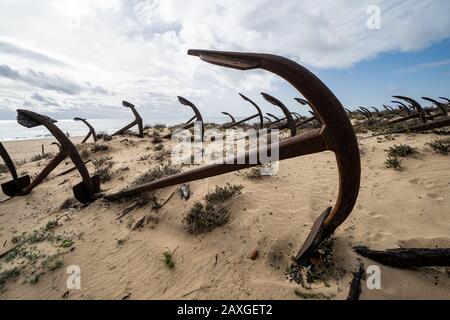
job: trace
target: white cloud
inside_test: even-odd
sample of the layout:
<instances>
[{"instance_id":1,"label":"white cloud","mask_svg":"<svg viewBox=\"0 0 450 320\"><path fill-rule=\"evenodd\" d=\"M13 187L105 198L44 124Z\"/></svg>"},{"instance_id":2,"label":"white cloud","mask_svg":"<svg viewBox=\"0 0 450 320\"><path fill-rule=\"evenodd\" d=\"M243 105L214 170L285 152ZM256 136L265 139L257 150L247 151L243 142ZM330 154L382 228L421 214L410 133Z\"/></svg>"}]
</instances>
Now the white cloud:
<instances>
[{"instance_id":1,"label":"white cloud","mask_svg":"<svg viewBox=\"0 0 450 320\"><path fill-rule=\"evenodd\" d=\"M423 70L437 68L445 66L450 65L450 59L445 59L447 60L444 60L429 62L424 63L410 66L406 68L399 70L400 73L412 73L417 72Z\"/></svg>"},{"instance_id":2,"label":"white cloud","mask_svg":"<svg viewBox=\"0 0 450 320\"><path fill-rule=\"evenodd\" d=\"M259 96L260 91L283 94L280 83L272 75L261 72L244 73L206 65L185 54L188 48L268 52L287 56L314 69L347 68L385 52L400 51L408 52L422 49L450 36L450 2L445 0L364 0L360 1L330 0L286 0L276 1L162 0L132 1L108 0L74 0L70 1L50 0L0 0L0 50L0 63L23 76L28 75L34 81L1 81L0 104L13 110L23 97L29 97L34 93L52 95L53 101L72 110L100 113L114 106L120 111L120 99L128 99L143 107L143 113L161 110L163 115L180 114L189 116L190 112L176 102L176 95L183 95L193 100L207 114L218 115L225 110L244 115L250 111L236 94L241 91L260 102L267 109L273 111ZM382 29L373 31L366 28L367 7L374 4L380 6ZM49 75L53 77L50 84L67 85L62 79L83 88L89 83L90 90L63 91L48 93ZM42 110L55 111L56 106L49 107L45 99L31 101ZM40 70L40 78L29 74L27 70ZM101 94L92 94L96 87ZM294 98L281 96L282 100Z\"/></svg>"}]
</instances>

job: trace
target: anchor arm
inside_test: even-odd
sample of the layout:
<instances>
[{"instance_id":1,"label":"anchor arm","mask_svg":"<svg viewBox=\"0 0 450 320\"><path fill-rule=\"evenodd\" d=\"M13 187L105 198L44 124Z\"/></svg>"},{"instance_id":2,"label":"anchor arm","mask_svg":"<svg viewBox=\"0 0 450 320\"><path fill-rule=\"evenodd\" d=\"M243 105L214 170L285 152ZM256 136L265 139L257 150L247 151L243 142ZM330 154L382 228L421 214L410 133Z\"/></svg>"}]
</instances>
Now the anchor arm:
<instances>
[{"instance_id":1,"label":"anchor arm","mask_svg":"<svg viewBox=\"0 0 450 320\"><path fill-rule=\"evenodd\" d=\"M266 93L261 93L265 100L274 105L278 106L283 112L287 121L286 127L290 129L291 133L291 137L294 137L297 133L297 131L294 119L293 119L292 115L286 106L280 101L274 97Z\"/></svg>"},{"instance_id":2,"label":"anchor arm","mask_svg":"<svg viewBox=\"0 0 450 320\"><path fill-rule=\"evenodd\" d=\"M0 155L3 160L8 168L12 176L13 180L17 180L18 178L17 172L14 164L7 151L4 147L2 143L0 141Z\"/></svg>"},{"instance_id":3,"label":"anchor arm","mask_svg":"<svg viewBox=\"0 0 450 320\"><path fill-rule=\"evenodd\" d=\"M241 98L253 105L257 110L257 115L259 116L260 122L260 129L263 129L264 125L263 120L263 114L259 106L253 101L244 95L240 93L238 94L242 97Z\"/></svg>"}]
</instances>

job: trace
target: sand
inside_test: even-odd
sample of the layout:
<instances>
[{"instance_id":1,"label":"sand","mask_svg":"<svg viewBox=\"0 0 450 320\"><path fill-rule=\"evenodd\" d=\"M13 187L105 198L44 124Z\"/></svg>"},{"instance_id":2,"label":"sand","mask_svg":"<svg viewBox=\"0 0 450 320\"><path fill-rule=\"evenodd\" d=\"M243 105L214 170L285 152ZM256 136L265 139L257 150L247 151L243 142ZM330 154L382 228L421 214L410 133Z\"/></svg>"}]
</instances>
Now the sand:
<instances>
[{"instance_id":1,"label":"sand","mask_svg":"<svg viewBox=\"0 0 450 320\"><path fill-rule=\"evenodd\" d=\"M154 299L303 299L294 293L301 285L288 282L284 272L308 234L316 217L337 199L337 171L333 153L325 153L283 161L278 175L250 181L242 171L191 183L192 197L187 201L180 199L175 186L155 192L160 204L176 192L157 213L148 205L133 211L121 220L115 219L131 202L109 203L100 199L86 207L61 209L61 203L73 196L71 187L80 181L78 172L56 178L56 174L71 166L68 160L29 195L15 198L0 204L0 254L13 247L12 238L25 232L29 234L60 217L55 233L75 235L71 247L59 248L47 241L36 245L46 257L59 251L62 265L52 271L45 271L34 284L29 281L36 275L24 273L6 281L0 299L64 299ZM336 232L333 258L343 275L326 283L318 281L310 292L319 293L334 299L346 299L352 272L356 270L360 259L367 267L376 263L356 255L351 247L364 244L374 249L405 247L450 247L450 157L434 153L425 144L438 137L432 135L396 135L394 141L374 138L360 141L362 156L362 172L361 191L355 209L345 223ZM370 290L363 284L361 299L450 299L450 279L446 268L423 268L415 270L403 270L381 266L381 290ZM140 159L143 154L155 154L149 136L144 139L118 137L106 143L110 150L93 155L112 157L115 163L111 180L101 186L105 193L127 185L157 163L151 159ZM242 193L228 203L232 215L229 223L205 234L193 235L186 232L183 219L195 202L200 200L217 185L223 186L226 182L245 185ZM56 146L50 146L51 140L4 142L14 160L27 160L40 152L42 144L56 153ZM402 161L403 170L385 169L386 148L402 142L417 148L418 154ZM69 275L65 270L72 265L80 266L81 273L81 290L68 290L66 284ZM41 170L48 159L19 166L19 172L33 174ZM28 267L30 263L21 258L8 262L2 257L0 273L16 265ZM145 215L153 217L142 229L131 231L127 225ZM175 268L169 269L163 262L165 251L172 251ZM254 262L249 257L255 248L260 254ZM9 181L9 174L0 174L0 183ZM93 173L94 167L89 163L88 168ZM8 197L0 193L0 201ZM40 267L42 259L34 263Z\"/></svg>"}]
</instances>

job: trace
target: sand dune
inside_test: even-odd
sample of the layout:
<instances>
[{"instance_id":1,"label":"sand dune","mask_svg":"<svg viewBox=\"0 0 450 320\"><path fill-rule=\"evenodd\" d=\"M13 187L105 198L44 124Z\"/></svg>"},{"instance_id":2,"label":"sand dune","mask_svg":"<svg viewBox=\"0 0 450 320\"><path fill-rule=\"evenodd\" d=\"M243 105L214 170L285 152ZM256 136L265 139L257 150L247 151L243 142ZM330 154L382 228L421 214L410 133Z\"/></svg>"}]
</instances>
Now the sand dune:
<instances>
[{"instance_id":1,"label":"sand dune","mask_svg":"<svg viewBox=\"0 0 450 320\"><path fill-rule=\"evenodd\" d=\"M31 234L51 221L61 217L54 234L67 236L74 243L66 247L59 246L59 242L45 241L35 244L43 256L35 260L17 257L8 263L4 257L0 261L0 273L15 266L26 268L17 278L6 280L0 299L62 299L66 292L67 266L76 265L81 268L81 290L72 290L64 296L69 299L120 299L128 295L130 299L302 299L294 293L301 286L287 281L284 272L309 232L316 217L337 199L337 170L333 154L329 152L283 161L278 175L250 181L242 171L191 183L192 197L186 202L176 193L177 187L171 187L155 193L160 203L173 196L159 211L152 210L150 204L135 210L121 220L115 219L131 202L109 203L99 199L90 206L61 209L61 205L72 196L71 187L80 181L77 171L62 177L54 176L72 165L70 161L65 162L28 196L15 198L0 204L0 254L14 246L12 239L24 233ZM328 283L316 282L310 292L336 299L346 299L352 272L356 270L360 259L352 250L353 245L366 245L375 249L402 247L449 247L450 157L434 153L425 145L437 137L433 135L396 135L394 140L372 138L360 141L362 160L361 192L355 210L337 232L333 258L342 275ZM382 290L370 290L363 286L361 299L450 299L450 277L446 268L424 268L416 270L402 270L381 266ZM118 190L158 163L150 157L156 153L150 138L117 137L106 143L111 148L93 157L113 157L112 179L101 186L104 191ZM196 201L201 199L217 185L221 186L227 183L244 185L243 192L229 203L231 218L228 224L201 235L192 235L186 232L182 220ZM50 139L10 142L4 143L14 160L28 160L40 151L43 143L47 150L57 150ZM419 151L418 155L402 160L403 170L386 169L384 163L388 146L407 143ZM63 263L52 272L40 266L45 257L56 254ZM42 169L47 160L25 163L18 170L32 175ZM144 215L153 217L141 230L131 231L128 225ZM172 257L176 267L169 269L164 263L163 252L175 250ZM254 261L248 258L255 248L260 256ZM9 174L0 174L0 183L9 181ZM375 263L361 257L366 267ZM145 154L151 155L146 161L140 158ZM88 164L89 171L94 172L93 164ZM30 283L42 271L37 282ZM0 200L7 198L1 193Z\"/></svg>"}]
</instances>

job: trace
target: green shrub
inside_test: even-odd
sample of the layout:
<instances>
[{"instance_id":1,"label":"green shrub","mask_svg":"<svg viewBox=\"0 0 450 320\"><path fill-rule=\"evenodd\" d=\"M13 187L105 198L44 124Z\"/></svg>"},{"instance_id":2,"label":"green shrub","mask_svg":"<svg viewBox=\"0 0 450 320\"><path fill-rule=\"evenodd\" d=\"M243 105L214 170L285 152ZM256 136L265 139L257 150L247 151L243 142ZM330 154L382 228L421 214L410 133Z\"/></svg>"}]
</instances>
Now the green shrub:
<instances>
[{"instance_id":1,"label":"green shrub","mask_svg":"<svg viewBox=\"0 0 450 320\"><path fill-rule=\"evenodd\" d=\"M438 140L435 140L428 144L435 152L440 154L447 155L450 151L450 139L442 139Z\"/></svg>"},{"instance_id":2,"label":"green shrub","mask_svg":"<svg viewBox=\"0 0 450 320\"><path fill-rule=\"evenodd\" d=\"M389 148L388 152L388 156L393 157L406 157L413 154L417 153L417 150L408 145L400 144L402 145L393 145L395 146Z\"/></svg>"},{"instance_id":3,"label":"green shrub","mask_svg":"<svg viewBox=\"0 0 450 320\"><path fill-rule=\"evenodd\" d=\"M399 157L393 156L388 156L387 161L386 159L385 164L386 168L400 169L401 167L401 161L397 158Z\"/></svg>"}]
</instances>

